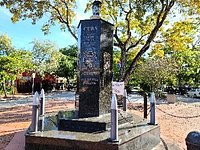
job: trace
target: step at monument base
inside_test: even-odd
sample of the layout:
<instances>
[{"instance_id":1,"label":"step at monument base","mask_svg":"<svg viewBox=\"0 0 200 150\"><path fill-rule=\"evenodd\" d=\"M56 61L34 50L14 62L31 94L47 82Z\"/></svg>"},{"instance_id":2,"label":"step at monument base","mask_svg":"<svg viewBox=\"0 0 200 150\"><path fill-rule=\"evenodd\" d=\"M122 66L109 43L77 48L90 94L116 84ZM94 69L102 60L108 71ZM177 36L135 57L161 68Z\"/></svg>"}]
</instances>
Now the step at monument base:
<instances>
[{"instance_id":1,"label":"step at monument base","mask_svg":"<svg viewBox=\"0 0 200 150\"><path fill-rule=\"evenodd\" d=\"M66 131L85 132L91 133L94 132L100 132L105 131L110 129L111 125L111 115L110 113L102 115L101 115L98 117L79 118L78 117L78 112L74 111L73 113L73 117L68 117L69 112L67 111L63 111L65 112L60 112L59 111L57 120L58 124L58 130ZM139 117L138 119L135 115L135 118L133 118L133 115L129 113L123 111L119 111L120 114L118 118L118 124L121 125L127 122L134 122L142 118Z\"/></svg>"}]
</instances>

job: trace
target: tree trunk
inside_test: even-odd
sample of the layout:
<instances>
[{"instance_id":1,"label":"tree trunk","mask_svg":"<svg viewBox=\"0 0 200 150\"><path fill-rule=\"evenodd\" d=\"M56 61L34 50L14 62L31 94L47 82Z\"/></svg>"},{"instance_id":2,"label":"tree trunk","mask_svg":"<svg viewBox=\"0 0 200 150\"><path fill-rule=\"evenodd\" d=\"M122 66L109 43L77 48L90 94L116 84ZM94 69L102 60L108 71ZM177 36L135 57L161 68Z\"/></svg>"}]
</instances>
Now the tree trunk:
<instances>
[{"instance_id":1,"label":"tree trunk","mask_svg":"<svg viewBox=\"0 0 200 150\"><path fill-rule=\"evenodd\" d=\"M129 79L130 79L130 77L132 73L135 69L135 67L138 61L145 52L149 49L150 43L148 43L143 46L143 47L136 56L133 60L131 64L127 70L126 71L125 75L124 76L124 80L125 84L127 84Z\"/></svg>"},{"instance_id":2,"label":"tree trunk","mask_svg":"<svg viewBox=\"0 0 200 150\"><path fill-rule=\"evenodd\" d=\"M14 80L12 80L12 94L14 98L15 92L15 87Z\"/></svg>"},{"instance_id":3,"label":"tree trunk","mask_svg":"<svg viewBox=\"0 0 200 150\"><path fill-rule=\"evenodd\" d=\"M70 84L69 77L67 77L67 90L70 91L71 85Z\"/></svg>"},{"instance_id":4,"label":"tree trunk","mask_svg":"<svg viewBox=\"0 0 200 150\"><path fill-rule=\"evenodd\" d=\"M124 46L122 50L121 48L121 63L120 72L119 81L123 81L124 73L125 75L126 65L126 49Z\"/></svg>"},{"instance_id":5,"label":"tree trunk","mask_svg":"<svg viewBox=\"0 0 200 150\"><path fill-rule=\"evenodd\" d=\"M6 84L6 83L5 79L2 84L4 95L4 97L8 98L7 97Z\"/></svg>"}]
</instances>

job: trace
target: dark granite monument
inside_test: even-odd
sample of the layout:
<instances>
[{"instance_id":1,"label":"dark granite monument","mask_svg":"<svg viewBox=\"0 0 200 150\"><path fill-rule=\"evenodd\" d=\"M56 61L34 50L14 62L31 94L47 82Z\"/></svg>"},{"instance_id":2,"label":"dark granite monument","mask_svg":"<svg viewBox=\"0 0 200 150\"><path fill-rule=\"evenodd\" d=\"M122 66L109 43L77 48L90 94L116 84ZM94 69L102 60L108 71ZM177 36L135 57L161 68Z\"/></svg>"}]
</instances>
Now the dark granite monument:
<instances>
[{"instance_id":1,"label":"dark granite monument","mask_svg":"<svg viewBox=\"0 0 200 150\"><path fill-rule=\"evenodd\" d=\"M79 89L78 94L79 92L79 117L95 117L104 114L108 113L110 111L111 99L111 91L112 73L113 39L113 25L101 19L93 19L89 20L81 20L78 29L79 38L78 42L79 52L79 56L78 69L79 79L78 83Z\"/></svg>"},{"instance_id":2,"label":"dark granite monument","mask_svg":"<svg viewBox=\"0 0 200 150\"><path fill-rule=\"evenodd\" d=\"M79 51L78 56L78 84L79 104L79 110L61 111L57 114L45 116L44 123L44 131L40 126L39 128L41 132L32 133L29 128L26 133L25 146L25 150L150 150L160 141L159 132L159 126L155 125L148 125L146 120L136 115L125 112L121 110L117 111L119 115L118 119L119 127L118 129L119 133L119 141L113 143L110 139L111 121L111 116L110 109L111 111L112 74L113 40L113 25L103 20L99 16L99 7L102 2L94 1L93 6L93 16L88 20L81 20L78 26L78 45Z\"/></svg>"}]
</instances>

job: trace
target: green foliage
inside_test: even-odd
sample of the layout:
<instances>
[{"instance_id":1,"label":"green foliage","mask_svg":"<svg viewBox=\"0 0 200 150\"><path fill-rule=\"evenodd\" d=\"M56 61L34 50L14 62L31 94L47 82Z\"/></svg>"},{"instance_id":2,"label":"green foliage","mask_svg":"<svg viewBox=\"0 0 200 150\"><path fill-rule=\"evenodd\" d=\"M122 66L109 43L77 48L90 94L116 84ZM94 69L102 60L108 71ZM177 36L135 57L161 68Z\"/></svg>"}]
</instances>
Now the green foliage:
<instances>
[{"instance_id":1,"label":"green foliage","mask_svg":"<svg viewBox=\"0 0 200 150\"><path fill-rule=\"evenodd\" d=\"M1 36L0 34L0 55L8 55L9 53L12 49L12 44L11 40L6 34L2 34Z\"/></svg>"},{"instance_id":2,"label":"green foliage","mask_svg":"<svg viewBox=\"0 0 200 150\"><path fill-rule=\"evenodd\" d=\"M0 82L3 88L6 97L6 81L12 81L11 84L15 80L17 75L22 72L33 67L32 62L31 64L32 57L31 52L30 52L23 50L18 50L12 47L12 43L10 38L6 35L1 35L0 38L0 60Z\"/></svg>"},{"instance_id":3,"label":"green foliage","mask_svg":"<svg viewBox=\"0 0 200 150\"><path fill-rule=\"evenodd\" d=\"M102 18L114 24L115 25L114 38L114 44L121 53L116 55L116 59L114 61L120 62L120 69L116 75L117 80L125 81L127 84L141 57L150 49L152 50L152 55L156 55L164 58L165 54L170 52L173 53L179 51L187 51L194 42L195 34L199 33L200 25L199 27L200 17L200 1L194 0L151 0L120 0L114 0L110 1L106 0L102 0L102 7L101 14ZM60 24L62 29L67 29L76 40L76 31L73 25L73 23L77 6L75 0L32 0L20 1L22 0L0 0L0 5L7 7L13 15L11 20L14 22L30 18L35 23L42 18L47 20L42 29L45 33L48 33L50 27L56 24ZM87 6L86 11L90 10L93 0L89 0ZM115 64L114 66L115 72L117 72Z\"/></svg>"},{"instance_id":4,"label":"green foliage","mask_svg":"<svg viewBox=\"0 0 200 150\"><path fill-rule=\"evenodd\" d=\"M190 86L197 87L200 85L200 62L199 64L200 57L200 53L199 49L192 48L194 49L190 49L183 51L179 51L175 53L173 53L171 57L175 59L179 68L179 71L177 75L177 78L179 86L183 86L185 84L189 84Z\"/></svg>"},{"instance_id":5,"label":"green foliage","mask_svg":"<svg viewBox=\"0 0 200 150\"><path fill-rule=\"evenodd\" d=\"M70 47L60 49L61 54L62 52L61 58L59 62L58 68L56 72L56 73L58 76L67 78L68 85L71 82L69 81L76 82L74 81L76 76L77 60L77 54L78 50L77 46L73 45L72 46L68 46Z\"/></svg>"},{"instance_id":6,"label":"green foliage","mask_svg":"<svg viewBox=\"0 0 200 150\"><path fill-rule=\"evenodd\" d=\"M168 50L171 50L171 52L183 51L187 51L187 50L189 47L194 41L196 35L195 34L197 28L195 23L194 25L192 20L187 20L189 21L183 21L174 23L173 27L169 29L166 30L166 32L163 32L163 37L165 41L165 52L168 48Z\"/></svg>"},{"instance_id":7,"label":"green foliage","mask_svg":"<svg viewBox=\"0 0 200 150\"><path fill-rule=\"evenodd\" d=\"M4 79L9 80L13 80L16 78L17 74L22 72L26 70L26 69L30 69L32 66L32 62L31 64L32 57L31 52L30 52L23 50L17 50L12 47L12 44L10 39L8 36L2 35L0 39L1 46L2 44L0 51L3 52L1 56L0 54L0 73ZM5 38L2 38L3 37Z\"/></svg>"},{"instance_id":8,"label":"green foliage","mask_svg":"<svg viewBox=\"0 0 200 150\"><path fill-rule=\"evenodd\" d=\"M44 76L45 73L54 74L56 72L58 65L58 63L61 57L61 53L58 50L58 49L53 42L49 41L39 41L35 40L34 42L33 40L33 47L32 52L33 58L34 70L42 76Z\"/></svg>"},{"instance_id":9,"label":"green foliage","mask_svg":"<svg viewBox=\"0 0 200 150\"><path fill-rule=\"evenodd\" d=\"M134 74L134 75L140 84L144 91L148 91L148 92L152 91L157 92L159 88L160 88L165 84L175 84L176 82L176 74L178 70L178 68L176 64L172 59L168 58L151 57L151 58L146 59L144 62L137 66L137 68Z\"/></svg>"}]
</instances>

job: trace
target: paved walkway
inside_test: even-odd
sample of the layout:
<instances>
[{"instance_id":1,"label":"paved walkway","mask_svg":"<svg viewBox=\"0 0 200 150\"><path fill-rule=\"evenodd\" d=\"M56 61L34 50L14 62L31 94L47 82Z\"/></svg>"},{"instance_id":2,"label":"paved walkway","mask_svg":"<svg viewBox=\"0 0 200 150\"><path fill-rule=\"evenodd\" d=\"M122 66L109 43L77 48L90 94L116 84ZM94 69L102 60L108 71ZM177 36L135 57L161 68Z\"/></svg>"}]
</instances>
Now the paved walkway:
<instances>
[{"instance_id":1,"label":"paved walkway","mask_svg":"<svg viewBox=\"0 0 200 150\"><path fill-rule=\"evenodd\" d=\"M0 109L4 108L8 108L12 107L17 106L32 105L33 101L33 99L31 95L27 95L26 97L23 97L11 99L7 100L2 98L0 98ZM75 100L75 92L72 92L65 91L61 92L56 92L48 93L45 95L45 99L48 101L49 99L53 99L65 101L67 100L70 101L68 100L72 101Z\"/></svg>"},{"instance_id":2,"label":"paved walkway","mask_svg":"<svg viewBox=\"0 0 200 150\"><path fill-rule=\"evenodd\" d=\"M25 136L25 131L20 131L22 132L17 132L14 136L10 143L6 146L5 150L24 150L25 148L25 138L24 134Z\"/></svg>"},{"instance_id":3,"label":"paved walkway","mask_svg":"<svg viewBox=\"0 0 200 150\"><path fill-rule=\"evenodd\" d=\"M32 103L33 99L31 95L27 96L28 97L16 98L12 100L2 100L4 99L0 98L0 109L4 108L8 108L16 106L32 105ZM57 92L47 93L46 96L45 95L47 102L50 99L52 99L64 101L68 100L73 101L75 100L75 92L63 91L59 92ZM177 101L180 101L185 103L198 104L200 105L200 98L191 98L180 95L176 95ZM143 103L144 101L143 97L141 95L137 94L129 94L128 97L128 102L137 103ZM165 100L158 100L157 103L167 103L167 101ZM149 97L148 99L148 104L149 102Z\"/></svg>"}]
</instances>

